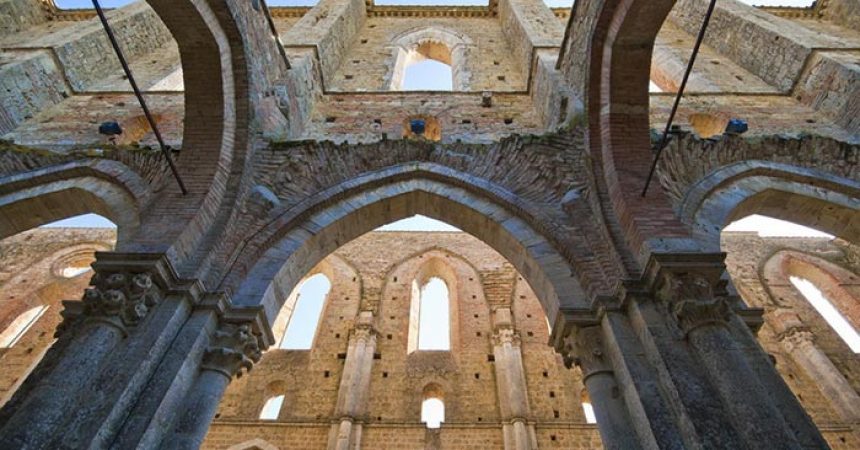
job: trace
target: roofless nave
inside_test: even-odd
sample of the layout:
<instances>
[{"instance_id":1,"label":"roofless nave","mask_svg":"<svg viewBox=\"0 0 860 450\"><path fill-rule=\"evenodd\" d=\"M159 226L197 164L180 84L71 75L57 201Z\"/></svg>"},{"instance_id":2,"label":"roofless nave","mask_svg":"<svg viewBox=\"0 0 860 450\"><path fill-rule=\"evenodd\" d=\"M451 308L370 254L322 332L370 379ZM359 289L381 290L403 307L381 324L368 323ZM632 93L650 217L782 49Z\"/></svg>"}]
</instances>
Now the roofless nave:
<instances>
[{"instance_id":1,"label":"roofless nave","mask_svg":"<svg viewBox=\"0 0 860 450\"><path fill-rule=\"evenodd\" d=\"M710 1L578 0L572 8L550 8L538 0L500 0L481 6L391 6L356 0L324 0L312 6L287 8L246 0L140 1L106 12L107 21L165 141L164 154L94 11L59 9L52 1L0 0L0 305L0 448L309 448L509 448L857 448L859 366L849 332L860 328L857 302L858 185L860 8L854 0L826 0L807 8L755 8L733 0L717 0L649 190L641 194ZM813 227L834 238L769 238L723 231L729 224L754 213ZM381 226L417 214L441 220L465 232L372 232ZM111 220L117 231L36 227L89 212ZM435 66L445 74L436 90L415 88L416 68ZM188 193L181 191L163 155L169 153ZM427 323L448 339L429 345ZM292 342L298 326L311 333L303 344ZM304 289L325 279L318 300Z\"/></svg>"}]
</instances>

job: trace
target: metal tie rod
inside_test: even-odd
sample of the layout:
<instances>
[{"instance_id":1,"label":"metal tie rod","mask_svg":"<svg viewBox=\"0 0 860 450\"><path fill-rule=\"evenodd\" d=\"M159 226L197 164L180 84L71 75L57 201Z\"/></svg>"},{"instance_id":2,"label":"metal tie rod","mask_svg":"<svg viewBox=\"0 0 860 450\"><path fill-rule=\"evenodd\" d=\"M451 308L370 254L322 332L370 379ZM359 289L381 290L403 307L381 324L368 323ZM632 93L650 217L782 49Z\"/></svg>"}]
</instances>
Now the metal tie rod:
<instances>
[{"instance_id":1,"label":"metal tie rod","mask_svg":"<svg viewBox=\"0 0 860 450\"><path fill-rule=\"evenodd\" d=\"M282 43L280 40L279 35L266 0L259 0L268 24L272 36L287 70L291 70L291 65Z\"/></svg>"},{"instance_id":2,"label":"metal tie rod","mask_svg":"<svg viewBox=\"0 0 860 450\"><path fill-rule=\"evenodd\" d=\"M692 54L687 66L680 86L659 144L657 148L657 152L653 160L645 185L641 194L642 198L646 196L649 186L663 150L668 144L668 136L681 99L683 96L686 85L698 53L713 11L715 7L716 0L711 0L695 43Z\"/></svg>"},{"instance_id":3,"label":"metal tie rod","mask_svg":"<svg viewBox=\"0 0 860 450\"><path fill-rule=\"evenodd\" d=\"M125 74L133 90L149 124L155 135L161 150L169 166L171 171L179 186L183 195L188 193L179 173L154 119L134 78L122 51L98 1L91 0L112 46L117 56Z\"/></svg>"}]
</instances>

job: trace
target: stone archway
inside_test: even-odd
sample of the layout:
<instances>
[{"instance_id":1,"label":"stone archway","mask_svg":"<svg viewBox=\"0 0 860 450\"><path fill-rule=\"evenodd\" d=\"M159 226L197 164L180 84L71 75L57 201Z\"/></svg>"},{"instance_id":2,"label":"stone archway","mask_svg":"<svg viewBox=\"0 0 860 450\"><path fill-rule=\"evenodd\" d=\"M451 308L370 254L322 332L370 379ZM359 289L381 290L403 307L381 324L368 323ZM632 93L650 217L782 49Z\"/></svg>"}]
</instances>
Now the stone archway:
<instances>
[{"instance_id":1,"label":"stone archway","mask_svg":"<svg viewBox=\"0 0 860 450\"><path fill-rule=\"evenodd\" d=\"M120 163L108 160L91 160L73 162L0 178L0 239L54 221L86 213L96 213L113 221L118 227L118 242L122 244L130 240L139 230L141 212L153 199L148 185L132 170Z\"/></svg>"},{"instance_id":2,"label":"stone archway","mask_svg":"<svg viewBox=\"0 0 860 450\"><path fill-rule=\"evenodd\" d=\"M271 321L295 284L318 262L341 245L384 224L417 214L445 221L482 240L508 259L524 276L541 300L550 323L554 322L560 308L588 307L586 297L576 278L575 270L546 237L534 229L516 213L488 198L482 198L462 188L424 177L420 172L412 172L405 181L396 178L353 191L338 201L309 208L295 216L274 221L267 230L268 238L247 246L245 252L232 263L233 272L228 274L221 288L234 290L233 303L247 307L262 305ZM257 247L267 249L261 254L256 254ZM244 278L236 276L243 271L248 271Z\"/></svg>"},{"instance_id":3,"label":"stone archway","mask_svg":"<svg viewBox=\"0 0 860 450\"><path fill-rule=\"evenodd\" d=\"M466 35L448 29L435 26L419 27L407 30L394 37L391 44L391 54L388 72L385 77L385 85L387 89L397 91L402 89L405 70L413 62L424 59L432 59L450 66L453 78L452 85L454 91L469 91L471 82L471 72L469 68L469 51L474 45L473 41Z\"/></svg>"},{"instance_id":4,"label":"stone archway","mask_svg":"<svg viewBox=\"0 0 860 450\"><path fill-rule=\"evenodd\" d=\"M756 160L732 164L718 169L689 187L679 206L679 214L682 220L692 227L694 235L709 249L718 252L720 233L723 228L734 220L754 213L758 213L816 228L855 243L860 241L860 183L813 169L772 162Z\"/></svg>"}]
</instances>

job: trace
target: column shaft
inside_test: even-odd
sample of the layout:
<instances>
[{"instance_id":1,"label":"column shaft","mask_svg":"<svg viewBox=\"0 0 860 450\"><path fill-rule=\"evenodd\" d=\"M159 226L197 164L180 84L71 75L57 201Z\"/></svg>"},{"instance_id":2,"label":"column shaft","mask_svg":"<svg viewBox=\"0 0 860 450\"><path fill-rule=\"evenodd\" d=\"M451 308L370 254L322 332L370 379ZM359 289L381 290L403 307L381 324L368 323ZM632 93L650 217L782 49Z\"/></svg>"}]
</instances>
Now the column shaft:
<instances>
[{"instance_id":1,"label":"column shaft","mask_svg":"<svg viewBox=\"0 0 860 450\"><path fill-rule=\"evenodd\" d=\"M123 330L115 326L100 321L86 324L74 338L63 353L54 369L41 380L28 394L27 398L0 431L0 448L42 448L56 435L57 429L70 417L70 413L78 403L78 399L83 387L90 383L98 372L104 359L123 338Z\"/></svg>"},{"instance_id":2,"label":"column shaft","mask_svg":"<svg viewBox=\"0 0 860 450\"><path fill-rule=\"evenodd\" d=\"M860 421L860 397L850 384L832 362L828 356L816 345L810 332L795 329L783 336L782 341L791 356L804 371L817 383L820 390L846 422Z\"/></svg>"},{"instance_id":3,"label":"column shaft","mask_svg":"<svg viewBox=\"0 0 860 450\"><path fill-rule=\"evenodd\" d=\"M162 442L162 448L174 450L197 450L202 444L211 423L215 416L220 401L232 378L219 371L204 369L200 374L191 391L187 396L184 408L171 436Z\"/></svg>"},{"instance_id":4,"label":"column shaft","mask_svg":"<svg viewBox=\"0 0 860 450\"><path fill-rule=\"evenodd\" d=\"M744 355L740 352L728 330L722 325L703 325L688 332L688 339L700 356L699 360L706 369L711 381L719 392L724 404L730 408L730 417L749 448L773 449L777 448L794 449L801 448L795 436L788 427L779 411L772 402L768 392L748 364Z\"/></svg>"}]
</instances>

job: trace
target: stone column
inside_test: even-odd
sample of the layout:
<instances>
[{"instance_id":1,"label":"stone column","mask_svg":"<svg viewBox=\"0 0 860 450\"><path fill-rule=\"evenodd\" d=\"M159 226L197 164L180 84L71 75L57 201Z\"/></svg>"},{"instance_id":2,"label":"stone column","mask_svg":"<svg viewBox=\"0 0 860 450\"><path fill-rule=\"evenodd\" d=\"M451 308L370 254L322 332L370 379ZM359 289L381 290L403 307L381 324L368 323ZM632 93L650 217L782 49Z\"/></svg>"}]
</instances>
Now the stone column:
<instances>
[{"instance_id":1,"label":"stone column","mask_svg":"<svg viewBox=\"0 0 860 450\"><path fill-rule=\"evenodd\" d=\"M590 397L604 448L610 450L622 450L643 448L639 445L635 432L630 426L631 421L620 389L616 382L610 362L603 347L602 328L597 325L573 329L566 339L564 352L566 365L569 369L572 363L577 365L582 371L584 383Z\"/></svg>"},{"instance_id":2,"label":"stone column","mask_svg":"<svg viewBox=\"0 0 860 450\"><path fill-rule=\"evenodd\" d=\"M190 391L186 396L178 420L173 429L172 435L167 436L162 443L162 448L188 450L199 449L217 411L218 405L233 376L241 376L243 369L247 371L261 358L260 339L252 333L250 325L244 324L222 323L213 334L200 366L200 372Z\"/></svg>"},{"instance_id":3,"label":"stone column","mask_svg":"<svg viewBox=\"0 0 860 450\"><path fill-rule=\"evenodd\" d=\"M835 366L830 359L815 343L813 334L808 328L804 326L798 317L792 313L780 314L780 320L775 325L779 332L777 336L783 346L791 357L817 384L822 393L845 421L851 423L860 421L860 397L843 375Z\"/></svg>"},{"instance_id":4,"label":"stone column","mask_svg":"<svg viewBox=\"0 0 860 450\"><path fill-rule=\"evenodd\" d=\"M562 308L553 327L553 343L562 354L583 368L605 446L613 448L730 448L771 449L828 448L827 443L769 363L753 335L733 308L738 300L727 295L724 274L723 254L690 253L653 254L640 280L623 280L616 295L591 298L591 308Z\"/></svg>"},{"instance_id":5,"label":"stone column","mask_svg":"<svg viewBox=\"0 0 860 450\"><path fill-rule=\"evenodd\" d=\"M494 352L496 379L502 417L505 422L503 429L506 450L530 450L534 448L532 436L534 435L533 425L527 423L530 413L524 369L522 364L521 345L519 334L513 328L510 309L506 307L501 307L494 310Z\"/></svg>"},{"instance_id":6,"label":"stone column","mask_svg":"<svg viewBox=\"0 0 860 450\"><path fill-rule=\"evenodd\" d=\"M371 372L376 345L376 332L373 326L374 317L372 311L361 311L350 338L348 349L338 393L338 399L335 411L335 416L340 418L339 423L333 424L330 432L328 446L329 450L347 450L360 448L361 424L355 421L362 419L366 412L367 400L367 394L370 388Z\"/></svg>"},{"instance_id":7,"label":"stone column","mask_svg":"<svg viewBox=\"0 0 860 450\"><path fill-rule=\"evenodd\" d=\"M777 406L772 394L778 387L769 385L769 380L759 376L741 346L741 340L730 330L729 321L738 321L732 307L732 299L725 290L725 281L720 279L724 269L721 254L709 259L706 254L704 259L689 261L658 260L652 265L654 277L650 281L656 297L665 305L680 335L688 342L711 385L716 389L731 424L748 448L773 448L774 442L779 442L780 448L802 448L800 436L805 434L804 430L795 429L797 424L789 424L783 405Z\"/></svg>"},{"instance_id":8,"label":"stone column","mask_svg":"<svg viewBox=\"0 0 860 450\"><path fill-rule=\"evenodd\" d=\"M57 330L61 334L68 333L61 353L49 352L48 357L53 359L39 364L52 367L46 371L35 370L41 378L27 382L31 386L25 386L19 397L6 405L8 419L0 431L0 448L42 448L56 435L58 428L73 417L82 392L101 370L104 361L113 350L147 315L163 296L161 288L154 283L152 268L124 267L122 263L100 264L93 264L96 272L79 306L79 314L66 314L66 319Z\"/></svg>"}]
</instances>

